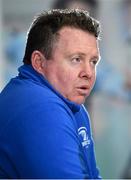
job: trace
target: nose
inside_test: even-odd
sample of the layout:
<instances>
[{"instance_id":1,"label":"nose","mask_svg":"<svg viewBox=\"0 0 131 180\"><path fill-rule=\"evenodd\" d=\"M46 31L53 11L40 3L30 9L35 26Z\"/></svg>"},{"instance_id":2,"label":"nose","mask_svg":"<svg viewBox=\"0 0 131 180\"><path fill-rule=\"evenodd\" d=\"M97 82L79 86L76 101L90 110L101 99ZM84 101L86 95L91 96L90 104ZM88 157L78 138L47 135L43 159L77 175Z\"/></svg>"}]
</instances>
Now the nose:
<instances>
[{"instance_id":1,"label":"nose","mask_svg":"<svg viewBox=\"0 0 131 180\"><path fill-rule=\"evenodd\" d=\"M80 73L80 77L86 79L91 79L94 73L94 69L89 65L85 65L82 69Z\"/></svg>"}]
</instances>

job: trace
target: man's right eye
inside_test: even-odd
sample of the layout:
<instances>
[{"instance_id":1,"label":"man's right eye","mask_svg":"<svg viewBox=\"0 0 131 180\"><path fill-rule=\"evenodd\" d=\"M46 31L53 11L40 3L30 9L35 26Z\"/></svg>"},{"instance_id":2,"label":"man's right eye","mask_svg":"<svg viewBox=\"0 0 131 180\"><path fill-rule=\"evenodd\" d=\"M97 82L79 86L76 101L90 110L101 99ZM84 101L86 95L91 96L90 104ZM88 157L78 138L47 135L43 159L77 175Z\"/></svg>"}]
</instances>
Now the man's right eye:
<instances>
[{"instance_id":1,"label":"man's right eye","mask_svg":"<svg viewBox=\"0 0 131 180\"><path fill-rule=\"evenodd\" d=\"M76 63L80 63L81 62L81 58L79 57L74 57L73 59L72 57L72 62Z\"/></svg>"}]
</instances>

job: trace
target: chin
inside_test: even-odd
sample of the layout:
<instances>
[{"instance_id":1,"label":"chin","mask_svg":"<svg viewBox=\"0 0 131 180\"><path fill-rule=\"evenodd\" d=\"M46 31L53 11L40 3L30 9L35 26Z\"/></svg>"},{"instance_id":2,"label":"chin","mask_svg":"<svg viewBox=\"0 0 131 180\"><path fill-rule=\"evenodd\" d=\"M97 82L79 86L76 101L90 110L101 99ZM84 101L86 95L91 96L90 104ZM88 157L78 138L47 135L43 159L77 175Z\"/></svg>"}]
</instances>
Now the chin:
<instances>
[{"instance_id":1,"label":"chin","mask_svg":"<svg viewBox=\"0 0 131 180\"><path fill-rule=\"evenodd\" d=\"M78 98L73 101L73 102L80 105L83 104L84 104L86 98Z\"/></svg>"}]
</instances>

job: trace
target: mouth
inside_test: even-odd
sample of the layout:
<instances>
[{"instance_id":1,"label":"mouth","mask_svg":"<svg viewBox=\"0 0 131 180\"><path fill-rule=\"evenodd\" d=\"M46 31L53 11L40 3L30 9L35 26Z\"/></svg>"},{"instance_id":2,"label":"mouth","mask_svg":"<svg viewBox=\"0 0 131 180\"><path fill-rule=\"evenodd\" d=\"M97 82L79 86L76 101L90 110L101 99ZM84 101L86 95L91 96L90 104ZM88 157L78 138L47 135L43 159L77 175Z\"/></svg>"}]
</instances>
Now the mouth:
<instances>
[{"instance_id":1,"label":"mouth","mask_svg":"<svg viewBox=\"0 0 131 180\"><path fill-rule=\"evenodd\" d=\"M81 86L77 88L77 90L80 95L87 96L89 94L90 90L89 86Z\"/></svg>"}]
</instances>

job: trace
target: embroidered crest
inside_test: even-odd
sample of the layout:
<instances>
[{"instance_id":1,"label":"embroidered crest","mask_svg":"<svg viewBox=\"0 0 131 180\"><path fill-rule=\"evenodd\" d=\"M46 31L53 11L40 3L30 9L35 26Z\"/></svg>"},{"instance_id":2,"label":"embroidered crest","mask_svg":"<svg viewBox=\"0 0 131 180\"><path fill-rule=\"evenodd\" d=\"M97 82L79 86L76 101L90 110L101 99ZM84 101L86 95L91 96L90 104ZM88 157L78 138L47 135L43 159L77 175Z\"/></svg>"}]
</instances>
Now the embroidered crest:
<instances>
[{"instance_id":1,"label":"embroidered crest","mask_svg":"<svg viewBox=\"0 0 131 180\"><path fill-rule=\"evenodd\" d=\"M78 129L78 133L79 135L81 140L82 146L88 148L88 147L90 144L90 140L88 136L86 127L81 127Z\"/></svg>"}]
</instances>

